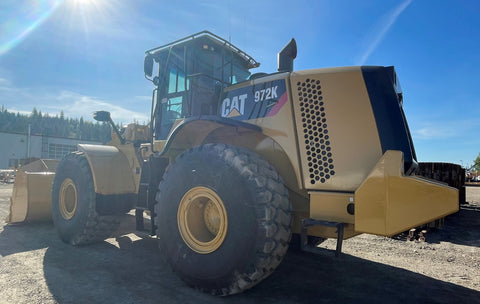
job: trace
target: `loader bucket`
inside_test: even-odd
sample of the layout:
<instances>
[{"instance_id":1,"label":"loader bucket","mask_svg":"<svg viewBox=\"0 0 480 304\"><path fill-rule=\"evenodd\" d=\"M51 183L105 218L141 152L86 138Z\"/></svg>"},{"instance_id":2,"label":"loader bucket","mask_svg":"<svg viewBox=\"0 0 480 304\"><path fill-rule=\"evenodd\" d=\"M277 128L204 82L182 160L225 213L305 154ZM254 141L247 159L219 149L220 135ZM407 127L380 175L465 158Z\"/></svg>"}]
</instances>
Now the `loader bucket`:
<instances>
[{"instance_id":1,"label":"loader bucket","mask_svg":"<svg viewBox=\"0 0 480 304\"><path fill-rule=\"evenodd\" d=\"M59 162L58 160L53 160L43 159L31 163L21 167L17 172L10 201L10 213L6 219L6 223L18 223L28 221L40 221L51 220L51 191L56 168Z\"/></svg>"}]
</instances>

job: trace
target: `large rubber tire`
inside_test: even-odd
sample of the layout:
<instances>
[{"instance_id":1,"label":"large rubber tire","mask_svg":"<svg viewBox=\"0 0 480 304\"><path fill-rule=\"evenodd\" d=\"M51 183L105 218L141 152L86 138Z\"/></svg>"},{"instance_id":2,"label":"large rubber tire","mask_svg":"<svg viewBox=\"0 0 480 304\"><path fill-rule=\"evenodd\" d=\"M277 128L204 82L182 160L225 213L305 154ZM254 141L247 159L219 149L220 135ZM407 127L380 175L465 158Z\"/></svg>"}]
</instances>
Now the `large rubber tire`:
<instances>
[{"instance_id":1,"label":"large rubber tire","mask_svg":"<svg viewBox=\"0 0 480 304\"><path fill-rule=\"evenodd\" d=\"M189 285L215 295L229 295L241 292L254 286L272 273L286 254L291 235L291 209L287 190L281 178L273 167L257 154L242 148L218 144L208 144L188 150L182 154L168 167L157 193L155 210L158 228L157 233L161 249L175 272Z\"/></svg>"},{"instance_id":2,"label":"large rubber tire","mask_svg":"<svg viewBox=\"0 0 480 304\"><path fill-rule=\"evenodd\" d=\"M120 222L119 217L114 215L104 216L99 216L95 209L96 205L96 194L95 194L92 174L87 159L83 152L74 152L65 156L59 164L56 171L52 189L52 218L57 231L61 239L65 242L74 245L81 245L106 240L118 227Z\"/></svg>"}]
</instances>

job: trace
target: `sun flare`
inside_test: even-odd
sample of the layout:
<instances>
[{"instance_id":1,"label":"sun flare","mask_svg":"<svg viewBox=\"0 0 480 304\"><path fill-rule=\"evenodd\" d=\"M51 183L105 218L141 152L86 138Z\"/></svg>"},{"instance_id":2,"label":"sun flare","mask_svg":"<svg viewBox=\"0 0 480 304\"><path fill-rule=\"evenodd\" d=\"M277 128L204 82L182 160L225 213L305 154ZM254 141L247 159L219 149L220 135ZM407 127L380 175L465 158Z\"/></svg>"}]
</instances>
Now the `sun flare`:
<instances>
[{"instance_id":1,"label":"sun flare","mask_svg":"<svg viewBox=\"0 0 480 304\"><path fill-rule=\"evenodd\" d=\"M97 4L98 0L70 0L76 5L88 5Z\"/></svg>"},{"instance_id":2,"label":"sun flare","mask_svg":"<svg viewBox=\"0 0 480 304\"><path fill-rule=\"evenodd\" d=\"M101 8L102 4L106 1L104 0L68 0L74 8L79 9L85 10L89 10L94 8L97 9Z\"/></svg>"},{"instance_id":3,"label":"sun flare","mask_svg":"<svg viewBox=\"0 0 480 304\"><path fill-rule=\"evenodd\" d=\"M117 1L105 0L65 0L66 8L65 22L71 30L81 30L87 39L90 35L90 33L97 31L101 28L110 28L110 23L114 18L116 11L116 7L112 3L118 3Z\"/></svg>"}]
</instances>

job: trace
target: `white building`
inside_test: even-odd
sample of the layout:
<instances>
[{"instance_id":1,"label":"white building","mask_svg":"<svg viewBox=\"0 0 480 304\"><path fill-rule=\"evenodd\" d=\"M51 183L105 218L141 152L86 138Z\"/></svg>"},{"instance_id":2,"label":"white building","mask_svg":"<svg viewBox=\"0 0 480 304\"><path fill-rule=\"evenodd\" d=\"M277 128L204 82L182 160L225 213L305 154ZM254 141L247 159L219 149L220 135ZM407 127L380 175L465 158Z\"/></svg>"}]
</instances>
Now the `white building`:
<instances>
[{"instance_id":1,"label":"white building","mask_svg":"<svg viewBox=\"0 0 480 304\"><path fill-rule=\"evenodd\" d=\"M38 135L30 135L22 133L18 133L0 132L0 169L6 169L12 166L17 167L21 159L33 158L52 159L60 159L67 153L78 150L77 145L82 143L93 144L102 144L98 142L66 138L53 137Z\"/></svg>"}]
</instances>

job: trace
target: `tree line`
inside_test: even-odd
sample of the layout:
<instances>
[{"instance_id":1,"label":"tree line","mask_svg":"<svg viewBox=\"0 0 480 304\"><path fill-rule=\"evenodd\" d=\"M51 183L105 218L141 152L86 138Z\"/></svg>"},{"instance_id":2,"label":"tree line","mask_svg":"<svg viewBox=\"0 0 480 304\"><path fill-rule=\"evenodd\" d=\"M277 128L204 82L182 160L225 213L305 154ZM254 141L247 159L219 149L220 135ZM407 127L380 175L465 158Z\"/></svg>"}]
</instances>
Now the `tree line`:
<instances>
[{"instance_id":1,"label":"tree line","mask_svg":"<svg viewBox=\"0 0 480 304\"><path fill-rule=\"evenodd\" d=\"M60 115L51 116L47 113L43 114L34 107L30 115L9 112L1 105L0 112L0 132L27 133L30 125L30 131L32 135L41 135L55 137L60 137L78 139L90 141L97 141L105 143L111 140L110 128L109 124L96 122L84 121L83 116L79 119L65 118L62 110Z\"/></svg>"}]
</instances>

